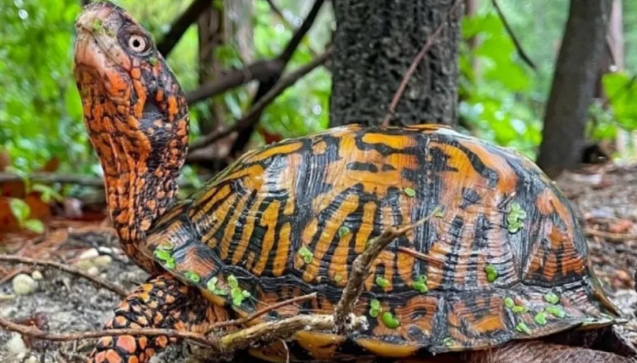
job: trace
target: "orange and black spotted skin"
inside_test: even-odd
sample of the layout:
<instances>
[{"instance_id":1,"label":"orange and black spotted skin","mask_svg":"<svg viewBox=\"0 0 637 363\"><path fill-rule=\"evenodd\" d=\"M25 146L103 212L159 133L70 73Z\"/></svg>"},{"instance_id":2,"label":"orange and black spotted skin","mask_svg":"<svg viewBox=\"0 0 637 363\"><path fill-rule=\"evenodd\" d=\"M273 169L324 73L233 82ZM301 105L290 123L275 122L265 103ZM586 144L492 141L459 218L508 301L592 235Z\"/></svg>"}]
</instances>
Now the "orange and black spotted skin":
<instances>
[{"instance_id":1,"label":"orange and black spotted skin","mask_svg":"<svg viewBox=\"0 0 637 363\"><path fill-rule=\"evenodd\" d=\"M388 227L406 225L433 215L426 223L390 244L373 263L355 312L368 318L369 326L338 337L330 331L298 332L287 345L292 361L370 358L428 358L432 353L465 352L545 336L587 323L592 328L618 316L590 268L586 243L567 200L532 162L517 154L439 126L427 125L398 128L364 128L354 125L336 128L311 136L288 140L249 152L186 201L176 202L177 176L186 156L188 137L188 111L182 89L146 31L122 9L106 1L88 5L76 22L75 74L83 105L86 127L104 170L107 201L111 217L127 256L154 276L122 302L106 328L170 328L201 333L215 322L243 316L277 302L311 292L318 293L317 299L279 308L250 324L303 314L318 313L332 314L348 278L352 263L372 239ZM143 363L171 342L164 337L103 337L89 358L91 363ZM253 355L272 361L286 361L286 348L278 341L250 350Z\"/></svg>"}]
</instances>

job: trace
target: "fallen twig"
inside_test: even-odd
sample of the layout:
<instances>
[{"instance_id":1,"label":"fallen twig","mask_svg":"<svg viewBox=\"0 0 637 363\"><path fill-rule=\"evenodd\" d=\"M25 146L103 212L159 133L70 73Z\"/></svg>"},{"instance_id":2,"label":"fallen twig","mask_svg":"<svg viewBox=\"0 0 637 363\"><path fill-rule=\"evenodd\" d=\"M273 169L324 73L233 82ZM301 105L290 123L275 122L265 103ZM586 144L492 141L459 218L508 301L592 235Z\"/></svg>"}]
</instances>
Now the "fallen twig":
<instances>
[{"instance_id":1,"label":"fallen twig","mask_svg":"<svg viewBox=\"0 0 637 363\"><path fill-rule=\"evenodd\" d=\"M351 271L347 284L335 309L334 318L335 323L334 328L336 334L340 334L345 333L349 318L355 304L362 291L365 279L369 273L371 264L384 249L395 239L403 235L409 231L423 224L433 216L438 211L438 207L426 217L412 224L398 228L390 227L384 231L381 235L376 237L369 242L369 246L362 254L357 257L352 265Z\"/></svg>"},{"instance_id":2,"label":"fallen twig","mask_svg":"<svg viewBox=\"0 0 637 363\"><path fill-rule=\"evenodd\" d=\"M391 102L387 113L382 123L382 126L388 126L391 119L401 98L404 93L408 83L412 77L417 67L425 57L427 53L444 28L448 25L449 19L445 19L429 37L410 65L408 69L405 73L401 82ZM464 0L456 0L449 10L449 14L452 14Z\"/></svg>"},{"instance_id":3,"label":"fallen twig","mask_svg":"<svg viewBox=\"0 0 637 363\"><path fill-rule=\"evenodd\" d=\"M333 328L335 325L334 315L299 315L278 321L259 324L219 338L219 346L223 353L244 348L253 343L261 341L268 341L278 339L285 339L302 330L325 330ZM355 317L352 323L355 328L361 326L366 323L366 317Z\"/></svg>"},{"instance_id":4,"label":"fallen twig","mask_svg":"<svg viewBox=\"0 0 637 363\"><path fill-rule=\"evenodd\" d=\"M51 261L33 259L25 257L0 254L0 261L3 261L13 263L22 263L34 265L48 266L62 271L82 277L98 285L118 294L123 297L127 296L128 292L122 288L97 276L90 275L86 272L74 267Z\"/></svg>"},{"instance_id":5,"label":"fallen twig","mask_svg":"<svg viewBox=\"0 0 637 363\"><path fill-rule=\"evenodd\" d=\"M587 228L584 230L586 237L598 237L606 239L614 242L633 241L637 241L637 235L631 234L622 234L606 232L601 231L589 228Z\"/></svg>"},{"instance_id":6,"label":"fallen twig","mask_svg":"<svg viewBox=\"0 0 637 363\"><path fill-rule=\"evenodd\" d=\"M301 330L328 329L333 328L335 318L331 315L300 315L274 322L261 323L245 329L219 337L213 335L207 336L197 333L179 331L171 329L115 329L57 334L44 331L32 326L21 325L10 321L0 315L0 327L20 334L30 338L52 341L69 341L85 339L126 335L135 336L163 336L189 340L211 349L216 352L229 353L248 346L258 341L278 339L284 339ZM365 316L354 319L353 324L358 327L366 322Z\"/></svg>"},{"instance_id":7,"label":"fallen twig","mask_svg":"<svg viewBox=\"0 0 637 363\"><path fill-rule=\"evenodd\" d=\"M312 293L306 295L300 296L277 303L269 306L245 317L240 319L233 320L217 323L212 325L205 333L209 333L216 329L222 328L228 326L235 326L244 324L253 320L273 310L298 302L309 300L316 298L317 294L316 293Z\"/></svg>"},{"instance_id":8,"label":"fallen twig","mask_svg":"<svg viewBox=\"0 0 637 363\"><path fill-rule=\"evenodd\" d=\"M497 0L492 0L492 3L509 36L512 40L521 59L531 68L535 71L537 71L537 67L524 50L509 24L497 2Z\"/></svg>"},{"instance_id":9,"label":"fallen twig","mask_svg":"<svg viewBox=\"0 0 637 363\"><path fill-rule=\"evenodd\" d=\"M41 330L35 327L19 324L12 322L0 315L0 327L10 331L16 332L28 337L44 340L53 341L69 341L102 337L107 336L116 336L125 335L138 336L142 335L147 336L164 336L184 339L188 339L207 346L214 347L214 343L201 334L188 332L182 332L170 329L115 329L95 331L78 332L68 333L53 333Z\"/></svg>"},{"instance_id":10,"label":"fallen twig","mask_svg":"<svg viewBox=\"0 0 637 363\"><path fill-rule=\"evenodd\" d=\"M242 130L249 126L253 122L253 118L262 111L277 97L302 77L327 61L331 54L331 49L328 49L321 55L317 57L310 62L290 73L279 81L270 91L256 102L249 112L240 119L232 126L213 132L194 141L190 144L189 148L191 152L204 147L211 143L223 138L231 134Z\"/></svg>"}]
</instances>

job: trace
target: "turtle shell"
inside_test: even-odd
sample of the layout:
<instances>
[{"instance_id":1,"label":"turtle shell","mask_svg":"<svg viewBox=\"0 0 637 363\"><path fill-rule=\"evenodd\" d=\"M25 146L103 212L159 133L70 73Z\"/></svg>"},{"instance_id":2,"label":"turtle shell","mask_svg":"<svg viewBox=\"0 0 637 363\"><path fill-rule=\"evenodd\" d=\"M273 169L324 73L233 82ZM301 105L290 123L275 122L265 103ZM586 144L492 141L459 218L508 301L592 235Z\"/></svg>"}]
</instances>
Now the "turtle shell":
<instances>
[{"instance_id":1,"label":"turtle shell","mask_svg":"<svg viewBox=\"0 0 637 363\"><path fill-rule=\"evenodd\" d=\"M291 139L246 153L194 195L172 208L156 224L142 249L185 282L200 287L213 303L224 304L241 317L284 300L316 291L317 299L281 307L257 319L253 323L312 313L332 314L347 282L353 261L364 251L368 242L387 228L407 225L434 213L426 223L392 242L373 263L354 313L366 316L370 325L345 337L326 332L298 332L294 340L306 353L293 352L298 357L329 359L346 354L405 357L425 351L435 353L489 348L512 340L536 338L584 325L595 327L617 318L617 310L606 297L588 261L587 243L568 201L539 168L522 155L437 125L377 128L348 125L306 137Z\"/></svg>"}]
</instances>

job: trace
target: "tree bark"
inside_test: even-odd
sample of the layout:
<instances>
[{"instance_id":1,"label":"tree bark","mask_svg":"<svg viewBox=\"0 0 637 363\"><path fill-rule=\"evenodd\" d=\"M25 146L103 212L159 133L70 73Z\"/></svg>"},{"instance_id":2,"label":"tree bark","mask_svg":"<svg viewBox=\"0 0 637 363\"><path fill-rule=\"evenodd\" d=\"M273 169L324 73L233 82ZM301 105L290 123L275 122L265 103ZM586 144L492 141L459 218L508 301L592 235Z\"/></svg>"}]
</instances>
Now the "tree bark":
<instances>
[{"instance_id":1,"label":"tree bark","mask_svg":"<svg viewBox=\"0 0 637 363\"><path fill-rule=\"evenodd\" d=\"M452 125L456 123L458 67L458 42L460 38L460 17L450 17L449 10L453 4L452 0L341 0L333 2L337 28L334 36L333 77L333 86L330 104L331 127L352 123L379 125L384 117L404 75L414 58L437 27L445 21L451 19L416 70L390 122L395 125L405 125L429 122Z\"/></svg>"},{"instance_id":2,"label":"tree bark","mask_svg":"<svg viewBox=\"0 0 637 363\"><path fill-rule=\"evenodd\" d=\"M202 13L197 21L198 31L199 53L199 68L198 72L199 84L201 86L215 79L221 72L221 66L215 56L215 49L219 46L225 43L223 28L224 20L224 14L216 7L211 6ZM202 134L207 134L217 129L219 125L225 124L225 109L223 103L216 99L212 99L208 106L211 117L201 117L199 121L200 130Z\"/></svg>"},{"instance_id":3,"label":"tree bark","mask_svg":"<svg viewBox=\"0 0 637 363\"><path fill-rule=\"evenodd\" d=\"M586 144L585 129L588 117L588 111L594 94L599 62L603 54L608 26L608 17L611 6L611 0L571 0L569 14L557 62L551 90L544 118L543 138L537 163L550 177L555 178L565 170L573 169L578 166L582 151Z\"/></svg>"}]
</instances>

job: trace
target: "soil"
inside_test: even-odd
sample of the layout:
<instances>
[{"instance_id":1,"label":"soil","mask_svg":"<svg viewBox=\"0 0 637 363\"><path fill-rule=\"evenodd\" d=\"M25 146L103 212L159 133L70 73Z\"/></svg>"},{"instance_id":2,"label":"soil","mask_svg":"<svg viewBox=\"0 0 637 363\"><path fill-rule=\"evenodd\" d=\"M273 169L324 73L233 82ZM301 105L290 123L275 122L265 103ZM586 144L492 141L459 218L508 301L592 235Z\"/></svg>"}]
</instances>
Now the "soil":
<instances>
[{"instance_id":1,"label":"soil","mask_svg":"<svg viewBox=\"0 0 637 363\"><path fill-rule=\"evenodd\" d=\"M589 168L576 173L569 173L558 179L557 183L577 208L588 232L591 259L595 269L611 299L621 310L629 322L619 328L633 343L637 343L637 320L635 316L637 305L637 293L634 289L633 275L637 264L637 167L620 167L609 165ZM15 267L2 264L0 271L0 315L15 321L26 319L35 320L41 329L60 333L93 330L99 330L105 321L112 316L112 311L120 299L118 295L77 277L50 269L37 268L44 276L33 293L20 296L13 294L11 274L18 268L27 268L25 273L31 273L34 269L28 266ZM99 248L100 254L107 254L113 257L111 264L98 269L99 275L129 290L146 279L148 275L125 258L119 249L113 231L104 225L88 224L71 224L59 221L48 226L52 231L44 238L33 238L25 244L22 237L16 236L13 242L0 247L0 253L14 252L24 256L74 263L80 254L91 248ZM50 363L81 362L91 349L93 340L65 342L26 341L27 350L18 356L8 351L7 341L15 334L0 330L0 362L35 362ZM172 347L153 359L153 363L179 363L192 362L186 343ZM610 239L592 235L600 231L613 234Z\"/></svg>"}]
</instances>

